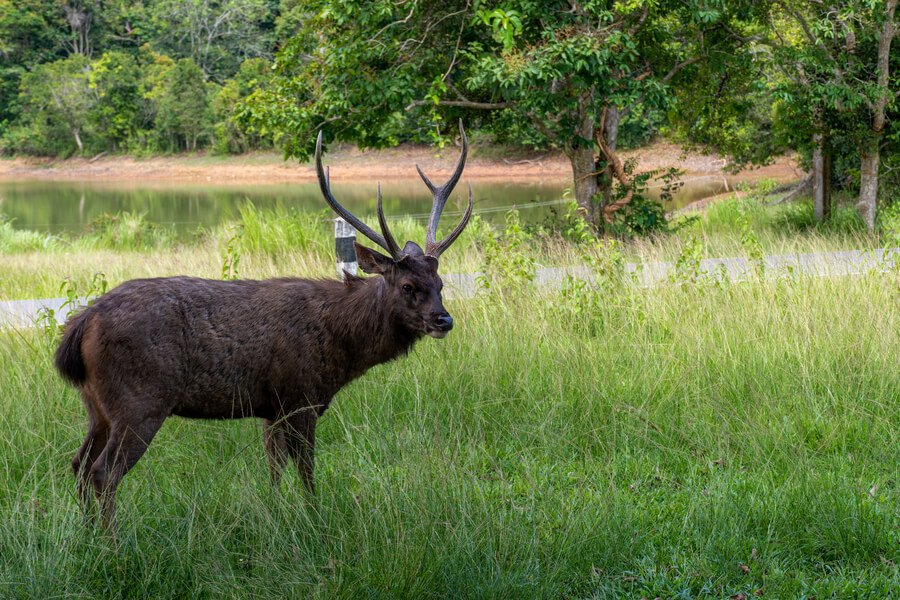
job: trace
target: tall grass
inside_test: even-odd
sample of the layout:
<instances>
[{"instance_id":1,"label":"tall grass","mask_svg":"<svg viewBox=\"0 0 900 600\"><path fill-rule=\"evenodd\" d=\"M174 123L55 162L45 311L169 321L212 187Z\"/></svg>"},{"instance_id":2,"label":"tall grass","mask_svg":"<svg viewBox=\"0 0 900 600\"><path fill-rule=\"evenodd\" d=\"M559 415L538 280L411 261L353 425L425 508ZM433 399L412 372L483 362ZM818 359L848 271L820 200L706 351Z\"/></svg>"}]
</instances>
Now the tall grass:
<instances>
[{"instance_id":1,"label":"tall grass","mask_svg":"<svg viewBox=\"0 0 900 600\"><path fill-rule=\"evenodd\" d=\"M59 240L48 234L14 228L12 221L0 214L0 253L28 252L33 251L54 249L57 245Z\"/></svg>"},{"instance_id":2,"label":"tall grass","mask_svg":"<svg viewBox=\"0 0 900 600\"><path fill-rule=\"evenodd\" d=\"M84 433L85 415L74 390L64 386L49 364L55 338L40 332L0 332L0 561L0 597L215 597L439 597L726 598L739 594L769 598L888 598L900 587L900 481L900 281L893 271L855 278L754 280L738 284L682 281L647 290L616 278L600 289L545 295L527 289L450 304L459 326L447 340L423 340L409 356L376 368L341 392L318 426L317 505L305 502L298 477L289 477L279 495L269 488L258 423L169 420L120 489L119 545L81 527L69 462Z\"/></svg>"}]
</instances>

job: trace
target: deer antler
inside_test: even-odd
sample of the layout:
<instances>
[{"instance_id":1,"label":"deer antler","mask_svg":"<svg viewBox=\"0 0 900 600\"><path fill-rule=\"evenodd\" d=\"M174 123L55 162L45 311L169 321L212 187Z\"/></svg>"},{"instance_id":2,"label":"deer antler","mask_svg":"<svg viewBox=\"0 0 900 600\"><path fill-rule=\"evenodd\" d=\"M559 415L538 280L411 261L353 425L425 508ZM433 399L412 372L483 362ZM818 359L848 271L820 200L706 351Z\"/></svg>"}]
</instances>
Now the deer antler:
<instances>
[{"instance_id":1,"label":"deer antler","mask_svg":"<svg viewBox=\"0 0 900 600\"><path fill-rule=\"evenodd\" d=\"M320 188L327 203L335 212L353 226L356 230L387 251L393 259L398 260L403 255L389 229L383 211L380 181L377 188L377 210L379 223L383 236L378 234L337 202L330 189L330 180L328 168L323 169L321 154L322 138L322 132L320 131L317 138L315 155L317 176Z\"/></svg>"},{"instance_id":2,"label":"deer antler","mask_svg":"<svg viewBox=\"0 0 900 600\"><path fill-rule=\"evenodd\" d=\"M449 235L439 242L436 241L436 234L439 220L445 205L458 181L461 176L466 163L468 147L467 137L461 119L459 125L461 135L462 147L461 154L454 172L448 180L441 187L436 187L416 163L416 168L420 176L433 195L433 204L427 225L425 254L437 258L451 245L462 232L471 217L473 207L472 190L469 184L469 191L468 206L460 222Z\"/></svg>"}]
</instances>

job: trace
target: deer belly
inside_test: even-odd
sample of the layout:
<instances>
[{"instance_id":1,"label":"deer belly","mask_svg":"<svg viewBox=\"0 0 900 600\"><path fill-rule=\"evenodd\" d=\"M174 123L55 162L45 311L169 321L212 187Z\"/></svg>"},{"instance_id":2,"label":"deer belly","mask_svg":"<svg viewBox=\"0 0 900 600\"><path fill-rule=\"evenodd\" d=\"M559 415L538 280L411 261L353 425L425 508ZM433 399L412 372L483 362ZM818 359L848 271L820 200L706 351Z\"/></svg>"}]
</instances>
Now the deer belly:
<instances>
[{"instance_id":1,"label":"deer belly","mask_svg":"<svg viewBox=\"0 0 900 600\"><path fill-rule=\"evenodd\" d=\"M215 419L230 419L250 417L272 418L274 412L268 397L244 381L229 382L222 381L209 385L190 385L181 393L172 411L174 415L192 418Z\"/></svg>"}]
</instances>

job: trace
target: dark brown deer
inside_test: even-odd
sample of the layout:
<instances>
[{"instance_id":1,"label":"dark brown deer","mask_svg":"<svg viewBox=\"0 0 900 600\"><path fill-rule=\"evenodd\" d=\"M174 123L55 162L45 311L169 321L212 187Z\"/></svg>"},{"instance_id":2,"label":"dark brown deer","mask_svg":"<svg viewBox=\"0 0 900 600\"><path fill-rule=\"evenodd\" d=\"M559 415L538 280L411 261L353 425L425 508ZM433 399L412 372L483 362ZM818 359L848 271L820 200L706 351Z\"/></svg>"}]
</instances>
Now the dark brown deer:
<instances>
[{"instance_id":1,"label":"dark brown deer","mask_svg":"<svg viewBox=\"0 0 900 600\"><path fill-rule=\"evenodd\" d=\"M468 207L458 225L440 243L436 239L439 217L464 168L467 154L467 140L461 123L462 151L454 172L444 186L436 187L416 164L417 170L433 195L424 250L413 241L400 248L388 228L378 186L377 213L382 235L378 234L340 205L331 193L328 172L322 168L320 132L316 148L316 171L323 196L334 211L389 254L383 254L356 244L361 270L378 277L360 278L347 274L344 281L287 278L258 281L221 281L179 277L127 281L101 297L68 322L54 361L62 376L79 388L88 416L88 432L72 463L79 499L89 517L94 495L99 501L104 524L113 525L116 489L125 474L136 464L167 417L172 415L206 419L263 418L263 436L273 482L277 485L288 458L293 459L307 488L312 494L315 425L339 389L371 368L408 352L423 335L442 339L454 325L442 302L438 258L462 233L472 213L472 192L469 186Z\"/></svg>"}]
</instances>

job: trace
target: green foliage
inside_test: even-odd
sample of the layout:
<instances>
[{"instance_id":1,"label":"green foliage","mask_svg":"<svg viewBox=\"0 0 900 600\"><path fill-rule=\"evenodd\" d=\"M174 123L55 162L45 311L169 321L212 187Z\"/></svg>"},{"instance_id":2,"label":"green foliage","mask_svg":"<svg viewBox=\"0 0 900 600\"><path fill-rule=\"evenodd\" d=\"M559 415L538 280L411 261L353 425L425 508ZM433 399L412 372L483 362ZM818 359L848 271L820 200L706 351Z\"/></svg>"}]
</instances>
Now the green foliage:
<instances>
[{"instance_id":1,"label":"green foliage","mask_svg":"<svg viewBox=\"0 0 900 600\"><path fill-rule=\"evenodd\" d=\"M91 67L89 59L80 55L73 55L68 58L54 62L39 65L32 71L22 76L19 104L21 113L18 125L10 131L4 144L22 152L34 154L70 155L84 150L84 138L88 135L87 130L90 125L90 115L97 102L96 91L92 89L90 79Z\"/></svg>"},{"instance_id":2,"label":"green foliage","mask_svg":"<svg viewBox=\"0 0 900 600\"><path fill-rule=\"evenodd\" d=\"M616 185L607 204L613 204L630 196L630 201L613 214L614 220L606 225L608 231L624 237L643 236L666 232L670 230L664 206L683 185L681 178L683 174L681 170L674 168L656 170L635 174L636 161L630 160L623 164L624 171L629 178L629 185ZM659 200L648 197L647 192L651 182L659 182L661 189ZM602 197L597 196L595 203L603 203Z\"/></svg>"},{"instance_id":3,"label":"green foliage","mask_svg":"<svg viewBox=\"0 0 900 600\"><path fill-rule=\"evenodd\" d=\"M246 59L266 56L276 42L265 29L266 23L277 10L277 3L266 0L220 0L213 2L206 0L157 0L149 4L150 20L155 30L154 45L157 50L179 58L188 58L202 70L205 76L220 82L235 73Z\"/></svg>"},{"instance_id":4,"label":"green foliage","mask_svg":"<svg viewBox=\"0 0 900 600\"><path fill-rule=\"evenodd\" d=\"M44 306L38 313L34 323L51 339L56 342L63 330L63 324L73 316L84 306L90 306L94 304L96 298L106 293L109 286L105 273L100 272L93 275L86 290L80 290L74 280L69 277L65 278L60 285L59 292L63 297L63 301L57 309Z\"/></svg>"},{"instance_id":5,"label":"green foliage","mask_svg":"<svg viewBox=\"0 0 900 600\"><path fill-rule=\"evenodd\" d=\"M118 51L104 53L99 59L92 62L89 78L90 89L96 96L96 102L89 115L91 131L94 133L89 145L97 152L108 150L115 152L125 149L134 138L139 125L143 103L139 94L140 86L141 70L136 60L129 54Z\"/></svg>"},{"instance_id":6,"label":"green foliage","mask_svg":"<svg viewBox=\"0 0 900 600\"><path fill-rule=\"evenodd\" d=\"M764 255L761 244L749 220L745 215L741 215L741 233L740 242L748 258L753 266L754 274L758 277L763 277L765 274L765 264Z\"/></svg>"},{"instance_id":7,"label":"green foliage","mask_svg":"<svg viewBox=\"0 0 900 600\"><path fill-rule=\"evenodd\" d=\"M148 221L145 213L134 213L124 212L115 215L105 214L97 218L91 223L88 234L80 242L88 247L95 247L119 250L145 250L170 245L174 237L174 233L169 229Z\"/></svg>"},{"instance_id":8,"label":"green foliage","mask_svg":"<svg viewBox=\"0 0 900 600\"><path fill-rule=\"evenodd\" d=\"M225 255L223 259L221 277L224 280L234 280L240 278L239 269L241 257L242 241L244 230L242 225L237 225L232 228L232 233L226 242L225 251Z\"/></svg>"},{"instance_id":9,"label":"green foliage","mask_svg":"<svg viewBox=\"0 0 900 600\"><path fill-rule=\"evenodd\" d=\"M260 59L268 60L277 42L274 33L283 6L274 0L173 1L153 0L148 2L59 0L1 0L0 5L0 152L63 156L125 151L144 153L200 148L213 143L212 131L215 126L218 146L232 152L269 146L268 140L250 135L233 124L236 103L250 92L245 87L258 85L241 73L241 65L248 60L258 72ZM178 59L191 59L204 73L204 80L239 83L225 94L214 126L208 106L216 91L201 95L199 85L191 86L185 75L196 78L196 72L187 73L183 65L168 73Z\"/></svg>"},{"instance_id":10,"label":"green foliage","mask_svg":"<svg viewBox=\"0 0 900 600\"><path fill-rule=\"evenodd\" d=\"M156 129L163 147L170 151L194 151L206 141L210 134L212 114L210 98L211 92L206 82L203 72L194 61L188 58L177 61L172 68L165 72L159 89L155 90L156 114Z\"/></svg>"},{"instance_id":11,"label":"green foliage","mask_svg":"<svg viewBox=\"0 0 900 600\"><path fill-rule=\"evenodd\" d=\"M59 243L59 239L49 234L26 230L15 229L11 220L0 214L0 254L23 252L52 249Z\"/></svg>"},{"instance_id":12,"label":"green foliage","mask_svg":"<svg viewBox=\"0 0 900 600\"><path fill-rule=\"evenodd\" d=\"M618 310L617 299L634 280L626 269L626 259L620 242L614 238L595 242L592 249L581 251L581 261L590 271L590 280L579 277L568 276L564 282L560 295L560 306L569 312L578 332L592 336L602 334L606 323L615 318L614 313Z\"/></svg>"},{"instance_id":13,"label":"green foliage","mask_svg":"<svg viewBox=\"0 0 900 600\"><path fill-rule=\"evenodd\" d=\"M268 63L261 59L248 59L243 63L234 78L226 80L213 99L212 106L215 118L213 150L220 154L238 154L261 148L268 148L272 144L268 138L258 135L249 130L237 119L243 102L258 87L264 86L270 74Z\"/></svg>"},{"instance_id":14,"label":"green foliage","mask_svg":"<svg viewBox=\"0 0 900 600\"><path fill-rule=\"evenodd\" d=\"M885 247L894 248L900 247L900 202L896 200L879 211L878 222L878 226L883 243Z\"/></svg>"},{"instance_id":15,"label":"green foliage","mask_svg":"<svg viewBox=\"0 0 900 600\"><path fill-rule=\"evenodd\" d=\"M333 250L330 239L326 236L327 230L326 225L331 216L324 211L318 212L307 212L279 207L273 210L260 210L248 202L239 208L240 219L239 223L241 233L237 238L237 244L244 253L262 254L272 258L282 255L286 252L297 252L324 255Z\"/></svg>"},{"instance_id":16,"label":"green foliage","mask_svg":"<svg viewBox=\"0 0 900 600\"><path fill-rule=\"evenodd\" d=\"M61 43L62 15L58 12L55 0L0 0L0 138L7 124L16 120L19 116L20 107L18 98L21 79L32 65L53 60L58 57Z\"/></svg>"},{"instance_id":17,"label":"green foliage","mask_svg":"<svg viewBox=\"0 0 900 600\"><path fill-rule=\"evenodd\" d=\"M691 66L711 54L725 58L741 36L730 26L754 18L753 2L593 2L572 9L569 3L508 2L500 5L424 2L405 7L388 1L373 2L318 0L310 4L310 18L277 54L272 79L246 101L239 117L246 127L265 135L273 134L289 156L308 158L318 129L324 131L326 141L340 139L371 147L389 146L408 138L442 144L455 133L452 125L460 116L502 141L561 150L572 159L575 197L585 217L597 230L605 228L603 207L615 201L601 185L600 203L593 197L596 186L581 182L596 177L600 156L613 162L617 136L611 130L652 132L673 105L673 78L691 72ZM613 230L641 235L666 228L664 213L657 204L639 199L618 214ZM599 130L607 117L614 113L616 127ZM619 190L620 199L631 191ZM604 145L596 137L609 137Z\"/></svg>"},{"instance_id":18,"label":"green foliage","mask_svg":"<svg viewBox=\"0 0 900 600\"><path fill-rule=\"evenodd\" d=\"M478 278L479 286L484 290L491 290L503 294L520 292L534 280L536 268L534 258L524 250L530 237L522 227L518 211L514 210L507 212L505 228L501 232L497 232L488 224L475 217L470 225L475 229L479 245L483 253L482 273Z\"/></svg>"},{"instance_id":19,"label":"green foliage","mask_svg":"<svg viewBox=\"0 0 900 600\"><path fill-rule=\"evenodd\" d=\"M566 204L566 209L561 219L557 222L551 223L551 228L559 232L563 238L576 244L584 244L596 241L596 234L592 227L585 220L576 201L571 201ZM569 191L565 190L564 197L568 195Z\"/></svg>"},{"instance_id":20,"label":"green foliage","mask_svg":"<svg viewBox=\"0 0 900 600\"><path fill-rule=\"evenodd\" d=\"M704 247L701 241L696 237L691 235L684 244L680 253L675 262L674 269L669 278L670 282L674 284L685 285L696 285L709 282L711 277L709 272L703 268L701 264L704 254Z\"/></svg>"}]
</instances>

